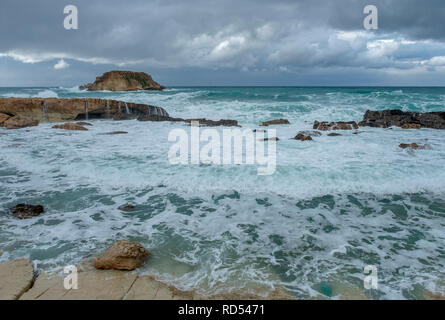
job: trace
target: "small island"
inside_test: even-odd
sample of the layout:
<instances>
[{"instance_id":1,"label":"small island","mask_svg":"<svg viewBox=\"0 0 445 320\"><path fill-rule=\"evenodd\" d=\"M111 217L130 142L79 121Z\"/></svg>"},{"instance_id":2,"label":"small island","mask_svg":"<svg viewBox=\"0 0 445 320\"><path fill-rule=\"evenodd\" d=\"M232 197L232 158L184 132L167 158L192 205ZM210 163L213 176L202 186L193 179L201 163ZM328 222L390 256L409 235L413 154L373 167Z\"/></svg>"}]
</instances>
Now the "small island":
<instances>
[{"instance_id":1,"label":"small island","mask_svg":"<svg viewBox=\"0 0 445 320\"><path fill-rule=\"evenodd\" d=\"M151 76L146 73L142 72L122 71L112 71L104 73L102 76L96 78L96 82L80 86L82 90L86 89L89 91L101 91L105 90L110 91L126 91L149 90L155 90L160 91L166 88L165 87L154 81Z\"/></svg>"}]
</instances>

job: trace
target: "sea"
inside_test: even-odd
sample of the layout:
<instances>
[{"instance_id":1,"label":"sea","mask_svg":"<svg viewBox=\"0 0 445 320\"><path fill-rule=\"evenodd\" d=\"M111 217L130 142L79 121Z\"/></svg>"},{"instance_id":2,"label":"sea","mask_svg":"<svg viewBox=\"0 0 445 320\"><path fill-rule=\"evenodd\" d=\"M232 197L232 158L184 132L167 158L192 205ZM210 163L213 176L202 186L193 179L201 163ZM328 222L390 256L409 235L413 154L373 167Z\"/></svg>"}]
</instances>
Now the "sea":
<instances>
[{"instance_id":1,"label":"sea","mask_svg":"<svg viewBox=\"0 0 445 320\"><path fill-rule=\"evenodd\" d=\"M0 262L27 256L43 272L53 272L100 254L116 240L138 241L150 251L151 257L137 272L151 275L182 290L193 290L209 295L227 292L247 292L264 296L277 289L285 290L296 299L336 299L349 298L388 299L422 299L428 291L445 294L445 131L432 129L408 130L361 127L357 130L341 131L340 136L330 137L326 133L304 142L291 139L300 131L312 131L313 121L361 121L366 110L397 109L416 112L445 111L445 88L385 87L176 87L161 91L109 92L87 92L74 88L53 87L49 88L0 88L0 97L24 97L59 98L92 97L161 106L173 117L237 120L243 129L261 129L260 122L281 118L288 119L291 124L274 126L279 140L276 144L276 171L270 175L257 175L257 166L244 164L172 164L168 156L172 143L168 138L173 129L191 130L187 123L93 120L87 131L66 131L52 129L53 124L43 123L36 127L17 130L0 129ZM19 203L42 204L46 213L33 219L19 220L10 216L9 209ZM399 143L415 143L429 146L424 150L400 149ZM135 206L133 211L120 210L127 203ZM109 131L125 131L129 134L107 135Z\"/></svg>"}]
</instances>

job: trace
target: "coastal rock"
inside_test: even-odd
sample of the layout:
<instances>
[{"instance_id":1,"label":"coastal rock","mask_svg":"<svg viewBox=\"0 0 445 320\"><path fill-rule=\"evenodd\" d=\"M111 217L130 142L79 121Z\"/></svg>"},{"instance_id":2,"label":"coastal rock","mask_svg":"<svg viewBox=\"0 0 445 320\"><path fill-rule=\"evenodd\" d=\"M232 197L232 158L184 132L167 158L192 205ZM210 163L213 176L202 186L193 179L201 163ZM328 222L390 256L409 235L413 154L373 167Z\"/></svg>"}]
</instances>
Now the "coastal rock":
<instances>
[{"instance_id":1,"label":"coastal rock","mask_svg":"<svg viewBox=\"0 0 445 320\"><path fill-rule=\"evenodd\" d=\"M273 138L269 138L259 139L259 141L277 141L281 140L277 137L271 137Z\"/></svg>"},{"instance_id":2,"label":"coastal rock","mask_svg":"<svg viewBox=\"0 0 445 320\"><path fill-rule=\"evenodd\" d=\"M125 206L121 206L119 209L123 211L128 212L133 211L135 208L135 206L131 205L123 205Z\"/></svg>"},{"instance_id":3,"label":"coastal rock","mask_svg":"<svg viewBox=\"0 0 445 320\"><path fill-rule=\"evenodd\" d=\"M151 76L143 72L121 71L111 71L105 73L101 76L96 78L95 82L79 87L82 89L86 89L89 91L108 90L109 91L125 91L148 90L162 90L166 88L153 80Z\"/></svg>"},{"instance_id":4,"label":"coastal rock","mask_svg":"<svg viewBox=\"0 0 445 320\"><path fill-rule=\"evenodd\" d=\"M12 117L6 114L0 113L0 127L3 126L3 123Z\"/></svg>"},{"instance_id":5,"label":"coastal rock","mask_svg":"<svg viewBox=\"0 0 445 320\"><path fill-rule=\"evenodd\" d=\"M236 120L220 119L222 120L216 121L210 120L203 118L201 119L186 119L185 122L190 123L193 121L194 122L199 122L199 126L207 126L211 127L220 126L226 126L230 127L232 126L236 127L240 127L240 126Z\"/></svg>"},{"instance_id":6,"label":"coastal rock","mask_svg":"<svg viewBox=\"0 0 445 320\"><path fill-rule=\"evenodd\" d=\"M154 122L169 121L175 121L173 122L186 121L183 119L171 118L167 116L156 115L152 114L149 115L145 114L147 115L142 115L137 118L138 121L143 121L141 122L150 121Z\"/></svg>"},{"instance_id":7,"label":"coastal rock","mask_svg":"<svg viewBox=\"0 0 445 320\"><path fill-rule=\"evenodd\" d=\"M313 127L314 130L328 131L329 130L347 130L358 129L359 125L354 121L344 122L323 122L315 121Z\"/></svg>"},{"instance_id":8,"label":"coastal rock","mask_svg":"<svg viewBox=\"0 0 445 320\"><path fill-rule=\"evenodd\" d=\"M88 122L84 122L80 121L81 122L76 122L77 125L84 126L94 126L92 124Z\"/></svg>"},{"instance_id":9,"label":"coastal rock","mask_svg":"<svg viewBox=\"0 0 445 320\"><path fill-rule=\"evenodd\" d=\"M421 125L420 124L410 123L406 123L402 125L402 128L405 129L420 129L421 127Z\"/></svg>"},{"instance_id":10,"label":"coastal rock","mask_svg":"<svg viewBox=\"0 0 445 320\"><path fill-rule=\"evenodd\" d=\"M107 133L109 135L117 135L124 134L128 134L128 132L122 131L115 131Z\"/></svg>"},{"instance_id":11,"label":"coastal rock","mask_svg":"<svg viewBox=\"0 0 445 320\"><path fill-rule=\"evenodd\" d=\"M116 115L129 113L132 119L139 116L154 114L169 118L168 113L163 108L154 106L111 100L91 98L0 98L0 114L5 114L8 116L17 116L41 122L52 122L83 121L89 119L110 119ZM11 122L11 119L6 120Z\"/></svg>"},{"instance_id":12,"label":"coastal rock","mask_svg":"<svg viewBox=\"0 0 445 320\"><path fill-rule=\"evenodd\" d=\"M64 279L58 275L40 274L37 278L32 288L22 295L21 300L122 300L135 282L138 276L132 273L112 270L91 270L87 271L79 271L78 276L78 289L64 289Z\"/></svg>"},{"instance_id":13,"label":"coastal rock","mask_svg":"<svg viewBox=\"0 0 445 320\"><path fill-rule=\"evenodd\" d=\"M422 128L445 129L445 112L418 113L412 112L406 112L399 110L371 111L369 109L365 114L363 120L359 123L363 126L386 128L393 126L409 128Z\"/></svg>"},{"instance_id":14,"label":"coastal rock","mask_svg":"<svg viewBox=\"0 0 445 320\"><path fill-rule=\"evenodd\" d=\"M94 267L98 269L132 270L133 270L140 266L149 255L149 252L141 245L139 243L126 241L117 241L110 247L100 256L94 261Z\"/></svg>"},{"instance_id":15,"label":"coastal rock","mask_svg":"<svg viewBox=\"0 0 445 320\"><path fill-rule=\"evenodd\" d=\"M409 144L401 143L399 146L400 148L405 149L409 148L412 149L427 149L427 145L423 145L423 146L416 144L418 143L413 143Z\"/></svg>"},{"instance_id":16,"label":"coastal rock","mask_svg":"<svg viewBox=\"0 0 445 320\"><path fill-rule=\"evenodd\" d=\"M311 136L305 135L303 133L299 133L292 139L303 141L311 141L313 140Z\"/></svg>"},{"instance_id":17,"label":"coastal rock","mask_svg":"<svg viewBox=\"0 0 445 320\"><path fill-rule=\"evenodd\" d=\"M341 136L341 134L337 133L330 133L326 135L330 137Z\"/></svg>"},{"instance_id":18,"label":"coastal rock","mask_svg":"<svg viewBox=\"0 0 445 320\"><path fill-rule=\"evenodd\" d=\"M88 129L76 123L67 123L60 125L56 125L51 128L58 129L69 130L88 131Z\"/></svg>"},{"instance_id":19,"label":"coastal rock","mask_svg":"<svg viewBox=\"0 0 445 320\"><path fill-rule=\"evenodd\" d=\"M24 292L25 292L33 285L34 272L32 264L30 260L22 258L0 264L0 300L16 300L20 298Z\"/></svg>"},{"instance_id":20,"label":"coastal rock","mask_svg":"<svg viewBox=\"0 0 445 320\"><path fill-rule=\"evenodd\" d=\"M11 117L2 123L2 127L3 126L7 129L18 129L28 127L37 126L39 123L39 121L19 116L13 116L15 117Z\"/></svg>"},{"instance_id":21,"label":"coastal rock","mask_svg":"<svg viewBox=\"0 0 445 320\"><path fill-rule=\"evenodd\" d=\"M262 122L261 126L279 125L288 125L291 123L286 119L275 119L277 120L272 120L264 122Z\"/></svg>"},{"instance_id":22,"label":"coastal rock","mask_svg":"<svg viewBox=\"0 0 445 320\"><path fill-rule=\"evenodd\" d=\"M38 216L44 212L44 207L40 205L35 205L19 204L12 208L11 209L11 214L15 217L19 219L28 219L33 217Z\"/></svg>"}]
</instances>

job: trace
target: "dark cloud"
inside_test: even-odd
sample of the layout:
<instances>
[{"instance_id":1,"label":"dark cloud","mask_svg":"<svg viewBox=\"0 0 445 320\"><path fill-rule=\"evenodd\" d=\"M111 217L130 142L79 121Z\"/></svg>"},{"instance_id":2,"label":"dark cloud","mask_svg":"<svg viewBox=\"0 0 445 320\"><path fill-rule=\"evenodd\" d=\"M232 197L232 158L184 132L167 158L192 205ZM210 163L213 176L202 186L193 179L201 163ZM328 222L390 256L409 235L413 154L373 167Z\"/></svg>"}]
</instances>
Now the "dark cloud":
<instances>
[{"instance_id":1,"label":"dark cloud","mask_svg":"<svg viewBox=\"0 0 445 320\"><path fill-rule=\"evenodd\" d=\"M181 82L186 71L192 69L204 79L211 72L218 74L225 80L243 78L253 80L258 72L274 75L275 83L281 83L279 79L296 79L300 74L313 75L315 70L324 70L326 77L336 73L342 75L362 73L364 77L377 70L386 71L389 79L393 70L408 70L407 77L422 73L442 73L445 65L445 28L442 22L445 15L445 2L440 0L419 1L376 0L372 1L352 0L274 0L225 0L217 1L207 0L187 1L159 0L155 1L135 0L128 2L113 0L71 0L67 2L58 0L1 0L0 5L0 59L13 59L30 67L30 63L51 65L53 79L76 68L78 77L92 77L93 70L109 68L122 68L149 71L155 70L160 74L178 74L177 82ZM366 31L363 27L363 8L368 4L375 4L379 10L379 31ZM66 31L63 27L63 7L69 4L77 5L79 12L79 30ZM0 64L0 79L16 65Z\"/></svg>"}]
</instances>

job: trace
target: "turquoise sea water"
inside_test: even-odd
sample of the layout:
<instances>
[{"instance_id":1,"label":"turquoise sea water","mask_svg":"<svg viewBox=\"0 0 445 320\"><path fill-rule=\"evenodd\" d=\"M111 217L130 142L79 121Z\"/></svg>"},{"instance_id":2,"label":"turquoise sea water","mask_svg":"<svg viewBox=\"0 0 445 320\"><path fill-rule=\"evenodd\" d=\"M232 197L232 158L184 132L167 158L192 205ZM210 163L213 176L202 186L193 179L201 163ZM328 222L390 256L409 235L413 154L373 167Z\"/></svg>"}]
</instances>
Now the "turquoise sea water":
<instances>
[{"instance_id":1,"label":"turquoise sea water","mask_svg":"<svg viewBox=\"0 0 445 320\"><path fill-rule=\"evenodd\" d=\"M67 132L51 129L52 124L44 124L25 130L8 131L0 128L0 254L0 262L27 255L43 270L56 270L100 253L116 239L140 241L153 255L140 271L184 289L196 289L205 294L241 289L263 294L276 287L285 287L297 298L349 295L380 299L422 299L425 290L445 293L445 131L429 129L416 130L360 128L360 135L345 131L338 137L321 136L308 143L288 139L301 130L311 130L313 121L361 120L366 110L398 109L418 112L445 111L445 88L295 88L201 87L196 88L174 88L161 92L87 92L72 88L0 88L0 97L97 97L162 106L173 116L186 118L235 119L245 128L257 129L262 121L286 117L291 122L291 126L277 126L277 170L272 176L258 176L255 165L171 165L168 160L168 133L175 128L190 129L186 124L127 121L94 120L88 132ZM16 220L8 215L8 208L20 202L43 204L46 213L36 219ZM376 291L363 288L363 267L374 264L378 269L379 287ZM401 142L431 145L431 150L408 151L398 148ZM134 212L124 212L118 208L128 203L136 205ZM127 135L110 136L103 133L117 130L128 131Z\"/></svg>"}]
</instances>

